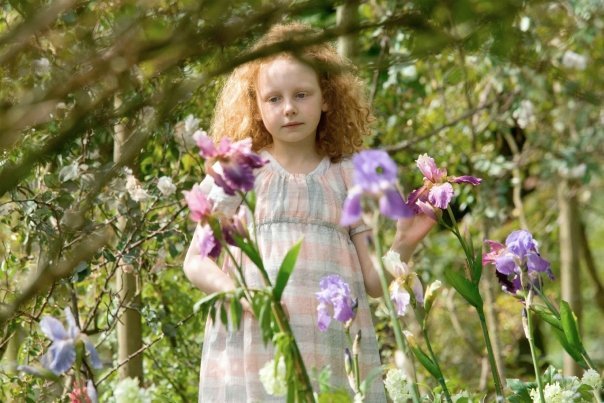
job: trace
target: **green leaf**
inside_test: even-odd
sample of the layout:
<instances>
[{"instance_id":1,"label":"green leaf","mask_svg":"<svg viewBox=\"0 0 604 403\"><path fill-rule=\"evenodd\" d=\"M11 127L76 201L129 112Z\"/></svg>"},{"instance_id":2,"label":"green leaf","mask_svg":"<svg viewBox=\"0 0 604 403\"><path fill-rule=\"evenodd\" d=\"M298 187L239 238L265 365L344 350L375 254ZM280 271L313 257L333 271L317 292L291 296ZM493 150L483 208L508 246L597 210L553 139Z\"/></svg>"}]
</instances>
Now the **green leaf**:
<instances>
[{"instance_id":1,"label":"green leaf","mask_svg":"<svg viewBox=\"0 0 604 403\"><path fill-rule=\"evenodd\" d=\"M566 301L562 300L560 307L560 313L562 328L566 337L568 341L573 347L579 351L583 351L583 347L576 320L575 316L570 306Z\"/></svg>"},{"instance_id":2,"label":"green leaf","mask_svg":"<svg viewBox=\"0 0 604 403\"><path fill-rule=\"evenodd\" d=\"M301 246L303 240L301 239L289 250L284 258L282 263L277 274L276 283L273 290L273 294L276 301L280 301L284 290L286 286L290 276L293 271Z\"/></svg>"},{"instance_id":3,"label":"green leaf","mask_svg":"<svg viewBox=\"0 0 604 403\"><path fill-rule=\"evenodd\" d=\"M569 355L583 368L588 368L581 354L581 351L575 348L568 340L564 332L558 328L552 327L553 332L556 337L562 346Z\"/></svg>"},{"instance_id":4,"label":"green leaf","mask_svg":"<svg viewBox=\"0 0 604 403\"><path fill-rule=\"evenodd\" d=\"M250 243L245 241L241 236L233 235L234 240L238 247L242 250L259 269L264 270L264 267L262 259L258 251L254 245Z\"/></svg>"},{"instance_id":5,"label":"green leaf","mask_svg":"<svg viewBox=\"0 0 604 403\"><path fill-rule=\"evenodd\" d=\"M471 268L472 282L477 285L480 281L482 274L483 268L481 255L482 257L482 246L478 249L478 253L477 253Z\"/></svg>"},{"instance_id":6,"label":"green leaf","mask_svg":"<svg viewBox=\"0 0 604 403\"><path fill-rule=\"evenodd\" d=\"M507 386L515 393L507 398L510 402L521 403L525 403L532 402L529 391L532 388L536 387L536 383L525 383L518 379L507 379Z\"/></svg>"},{"instance_id":7,"label":"green leaf","mask_svg":"<svg viewBox=\"0 0 604 403\"><path fill-rule=\"evenodd\" d=\"M531 305L531 310L536 313L539 318L561 331L563 330L560 320L558 317L550 312L549 309L541 305Z\"/></svg>"},{"instance_id":8,"label":"green leaf","mask_svg":"<svg viewBox=\"0 0 604 403\"><path fill-rule=\"evenodd\" d=\"M482 307L483 303L482 299L479 292L477 285L471 282L459 273L454 270L447 268L444 273L446 281L453 287L457 290L460 295L473 306L477 308Z\"/></svg>"},{"instance_id":9,"label":"green leaf","mask_svg":"<svg viewBox=\"0 0 604 403\"><path fill-rule=\"evenodd\" d=\"M242 314L243 311L242 306L240 302L237 297L234 297L230 303L230 318L231 324L235 329L239 330L241 322Z\"/></svg>"},{"instance_id":10,"label":"green leaf","mask_svg":"<svg viewBox=\"0 0 604 403\"><path fill-rule=\"evenodd\" d=\"M418 360L434 378L439 379L443 376L442 375L436 364L432 360L429 356L424 353L419 347L415 347L409 346Z\"/></svg>"}]
</instances>

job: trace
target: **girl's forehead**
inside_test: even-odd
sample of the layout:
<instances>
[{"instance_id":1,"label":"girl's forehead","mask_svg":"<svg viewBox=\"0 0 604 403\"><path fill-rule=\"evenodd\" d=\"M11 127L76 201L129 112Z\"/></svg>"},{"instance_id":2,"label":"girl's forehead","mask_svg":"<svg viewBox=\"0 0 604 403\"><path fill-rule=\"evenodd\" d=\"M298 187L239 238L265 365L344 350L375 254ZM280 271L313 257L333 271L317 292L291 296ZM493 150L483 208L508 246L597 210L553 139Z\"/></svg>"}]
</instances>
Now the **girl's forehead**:
<instances>
[{"instance_id":1,"label":"girl's forehead","mask_svg":"<svg viewBox=\"0 0 604 403\"><path fill-rule=\"evenodd\" d=\"M292 76L294 75L298 78L304 78L318 81L319 77L314 68L308 64L292 56L284 55L280 55L269 60L261 62L258 69L257 77L257 81L272 81L278 78L279 75L287 75Z\"/></svg>"}]
</instances>

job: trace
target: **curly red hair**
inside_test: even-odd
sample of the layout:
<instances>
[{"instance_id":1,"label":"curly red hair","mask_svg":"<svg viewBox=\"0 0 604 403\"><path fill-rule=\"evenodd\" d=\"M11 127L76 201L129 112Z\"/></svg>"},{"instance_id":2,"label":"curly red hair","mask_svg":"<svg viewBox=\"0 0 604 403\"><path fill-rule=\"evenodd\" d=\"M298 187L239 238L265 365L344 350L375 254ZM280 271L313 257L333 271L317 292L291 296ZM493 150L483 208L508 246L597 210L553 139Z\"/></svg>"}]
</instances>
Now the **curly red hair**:
<instances>
[{"instance_id":1,"label":"curly red hair","mask_svg":"<svg viewBox=\"0 0 604 403\"><path fill-rule=\"evenodd\" d=\"M236 141L250 137L252 141L252 147L256 152L272 143L272 138L261 120L256 97L256 84L259 70L262 65L280 57L293 57L311 66L317 74L323 97L327 105L327 111L322 114L317 130L316 146L318 154L329 156L332 161L337 161L344 156L353 154L362 148L364 136L369 134L369 125L373 119L365 91L365 87L351 62L339 55L333 45L325 42L308 46L299 51L287 50L248 62L236 68L229 76L219 95L210 129L211 134L216 141L224 136ZM252 51L268 46L281 43L288 40L306 38L310 35L317 35L319 32L304 24L293 23L275 25L255 44Z\"/></svg>"}]
</instances>

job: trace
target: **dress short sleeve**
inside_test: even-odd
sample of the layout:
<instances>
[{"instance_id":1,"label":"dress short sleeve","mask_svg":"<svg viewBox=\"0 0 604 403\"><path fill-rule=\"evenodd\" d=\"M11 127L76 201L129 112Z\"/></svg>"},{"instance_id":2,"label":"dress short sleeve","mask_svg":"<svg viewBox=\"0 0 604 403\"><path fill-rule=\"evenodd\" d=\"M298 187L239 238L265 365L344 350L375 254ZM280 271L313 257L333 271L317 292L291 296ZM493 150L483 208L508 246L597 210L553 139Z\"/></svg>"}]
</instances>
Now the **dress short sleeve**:
<instances>
[{"instance_id":1,"label":"dress short sleeve","mask_svg":"<svg viewBox=\"0 0 604 403\"><path fill-rule=\"evenodd\" d=\"M354 185L353 178L354 167L350 158L344 158L340 163L342 174L343 179L346 186L347 190L351 188ZM372 230L368 225L367 225L361 220L357 223L349 226L349 234L351 237L359 233Z\"/></svg>"}]
</instances>

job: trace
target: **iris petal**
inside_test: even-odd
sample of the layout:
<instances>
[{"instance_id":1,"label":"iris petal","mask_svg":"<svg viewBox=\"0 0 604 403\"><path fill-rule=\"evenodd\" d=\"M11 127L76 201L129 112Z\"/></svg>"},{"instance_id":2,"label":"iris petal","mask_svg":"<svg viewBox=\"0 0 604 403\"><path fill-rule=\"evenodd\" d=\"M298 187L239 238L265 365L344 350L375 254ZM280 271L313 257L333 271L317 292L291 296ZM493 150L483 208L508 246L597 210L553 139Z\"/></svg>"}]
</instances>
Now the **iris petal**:
<instances>
[{"instance_id":1,"label":"iris petal","mask_svg":"<svg viewBox=\"0 0 604 403\"><path fill-rule=\"evenodd\" d=\"M68 334L63 325L59 320L53 317L49 316L44 316L40 322L40 326L43 333L50 339L54 341L59 340L64 340L68 338Z\"/></svg>"},{"instance_id":2,"label":"iris petal","mask_svg":"<svg viewBox=\"0 0 604 403\"><path fill-rule=\"evenodd\" d=\"M353 187L350 191L343 205L341 218L339 223L343 226L346 226L354 224L360 220L362 211L361 206L361 202L362 190L357 187Z\"/></svg>"},{"instance_id":3,"label":"iris petal","mask_svg":"<svg viewBox=\"0 0 604 403\"><path fill-rule=\"evenodd\" d=\"M381 213L390 218L395 219L406 217L410 217L414 215L413 209L409 208L396 188L392 187L386 189L383 194L379 201L379 204Z\"/></svg>"},{"instance_id":4,"label":"iris petal","mask_svg":"<svg viewBox=\"0 0 604 403\"><path fill-rule=\"evenodd\" d=\"M454 191L452 185L449 183L441 183L443 184L438 184L432 187L428 197L428 201L436 207L442 209L446 209L448 206L453 196Z\"/></svg>"}]
</instances>

